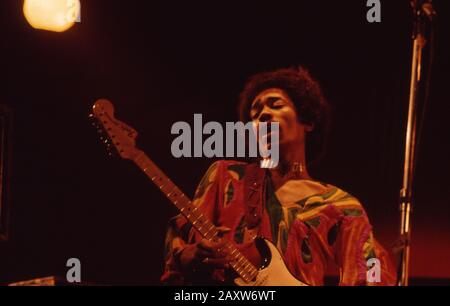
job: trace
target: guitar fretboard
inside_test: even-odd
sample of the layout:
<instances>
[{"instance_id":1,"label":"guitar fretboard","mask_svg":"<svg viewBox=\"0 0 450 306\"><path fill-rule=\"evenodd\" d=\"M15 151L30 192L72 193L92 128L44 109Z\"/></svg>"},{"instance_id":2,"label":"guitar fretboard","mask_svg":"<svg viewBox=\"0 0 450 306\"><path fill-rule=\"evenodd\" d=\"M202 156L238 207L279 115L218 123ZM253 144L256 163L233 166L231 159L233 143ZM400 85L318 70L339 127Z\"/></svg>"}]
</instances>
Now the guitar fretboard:
<instances>
[{"instance_id":1,"label":"guitar fretboard","mask_svg":"<svg viewBox=\"0 0 450 306\"><path fill-rule=\"evenodd\" d=\"M138 166L156 185L179 210L181 213L193 226L202 236L208 240L213 241L218 238L219 233L215 226L191 201L153 162L144 152L142 152L133 160ZM226 241L225 247L228 249L232 260L231 259L230 265L243 280L249 282L255 279L258 273L258 269L230 242Z\"/></svg>"}]
</instances>

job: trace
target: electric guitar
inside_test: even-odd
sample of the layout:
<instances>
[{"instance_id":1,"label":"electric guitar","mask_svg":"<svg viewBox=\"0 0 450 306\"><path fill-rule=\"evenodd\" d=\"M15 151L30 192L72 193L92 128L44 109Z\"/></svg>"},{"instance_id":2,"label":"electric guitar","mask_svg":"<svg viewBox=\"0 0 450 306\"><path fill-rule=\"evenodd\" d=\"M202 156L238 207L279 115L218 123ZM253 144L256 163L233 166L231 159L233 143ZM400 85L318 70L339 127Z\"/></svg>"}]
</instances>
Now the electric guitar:
<instances>
[{"instance_id":1,"label":"electric guitar","mask_svg":"<svg viewBox=\"0 0 450 306\"><path fill-rule=\"evenodd\" d=\"M213 223L204 216L190 200L153 162L145 153L137 148L135 142L138 133L132 128L114 117L114 108L111 102L103 98L94 103L92 114L90 116L93 120L94 125L102 135L102 139L109 149L114 149L121 158L132 160L152 181L178 209L181 213L204 238L211 241L218 239L219 232ZM255 246L259 254L259 266L254 264L242 254L233 243L227 241L225 245L232 259L230 265L239 277L235 279L235 283L240 286L307 286L292 275L288 269L280 253L274 244L265 238L255 238Z\"/></svg>"}]
</instances>

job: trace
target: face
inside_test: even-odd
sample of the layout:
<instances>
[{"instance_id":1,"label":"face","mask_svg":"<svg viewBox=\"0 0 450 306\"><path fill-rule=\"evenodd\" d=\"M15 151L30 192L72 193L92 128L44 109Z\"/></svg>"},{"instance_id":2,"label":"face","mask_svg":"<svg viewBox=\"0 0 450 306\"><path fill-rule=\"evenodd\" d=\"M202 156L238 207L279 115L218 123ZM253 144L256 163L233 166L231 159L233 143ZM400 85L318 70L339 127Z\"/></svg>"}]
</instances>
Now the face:
<instances>
[{"instance_id":1,"label":"face","mask_svg":"<svg viewBox=\"0 0 450 306\"><path fill-rule=\"evenodd\" d=\"M296 146L300 144L304 144L305 133L313 130L311 126L299 122L297 111L292 101L289 97L283 90L276 88L270 88L260 93L254 100L251 107L250 114L251 119L256 126L261 122L279 122L279 143L280 147L291 146L289 145Z\"/></svg>"}]
</instances>

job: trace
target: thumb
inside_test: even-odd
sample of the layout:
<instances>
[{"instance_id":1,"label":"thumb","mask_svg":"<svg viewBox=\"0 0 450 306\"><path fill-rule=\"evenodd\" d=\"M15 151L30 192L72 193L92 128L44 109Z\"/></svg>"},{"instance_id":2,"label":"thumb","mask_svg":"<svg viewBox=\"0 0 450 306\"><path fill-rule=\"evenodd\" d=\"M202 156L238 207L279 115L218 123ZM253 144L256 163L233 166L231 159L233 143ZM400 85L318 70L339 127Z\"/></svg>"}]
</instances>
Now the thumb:
<instances>
[{"instance_id":1,"label":"thumb","mask_svg":"<svg viewBox=\"0 0 450 306\"><path fill-rule=\"evenodd\" d=\"M220 226L215 228L218 230L219 234L219 236L220 236L231 231L231 229L225 226Z\"/></svg>"}]
</instances>

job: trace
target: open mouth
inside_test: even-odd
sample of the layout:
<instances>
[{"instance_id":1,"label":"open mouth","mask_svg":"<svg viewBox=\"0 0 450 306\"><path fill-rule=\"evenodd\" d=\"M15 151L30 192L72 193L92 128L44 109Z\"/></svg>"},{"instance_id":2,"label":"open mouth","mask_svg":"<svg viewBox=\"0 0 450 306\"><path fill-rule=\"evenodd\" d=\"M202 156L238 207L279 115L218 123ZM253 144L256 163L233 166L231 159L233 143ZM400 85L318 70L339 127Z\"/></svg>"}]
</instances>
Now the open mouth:
<instances>
[{"instance_id":1,"label":"open mouth","mask_svg":"<svg viewBox=\"0 0 450 306\"><path fill-rule=\"evenodd\" d=\"M274 131L270 132L269 132L261 135L261 139L263 140L272 141L275 135L278 135L278 133Z\"/></svg>"},{"instance_id":2,"label":"open mouth","mask_svg":"<svg viewBox=\"0 0 450 306\"><path fill-rule=\"evenodd\" d=\"M272 149L274 145L278 145L279 143L279 132L277 131L272 131L270 132L265 134L260 137L260 144L266 147L267 150L271 150Z\"/></svg>"},{"instance_id":3,"label":"open mouth","mask_svg":"<svg viewBox=\"0 0 450 306\"><path fill-rule=\"evenodd\" d=\"M276 142L276 140L279 140L280 133L279 129L279 125L278 127L273 127L272 124L268 123L265 132L264 129L260 129L260 140L262 140L268 143Z\"/></svg>"}]
</instances>

